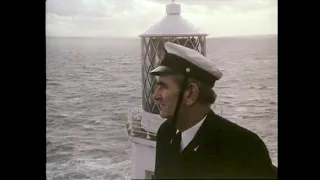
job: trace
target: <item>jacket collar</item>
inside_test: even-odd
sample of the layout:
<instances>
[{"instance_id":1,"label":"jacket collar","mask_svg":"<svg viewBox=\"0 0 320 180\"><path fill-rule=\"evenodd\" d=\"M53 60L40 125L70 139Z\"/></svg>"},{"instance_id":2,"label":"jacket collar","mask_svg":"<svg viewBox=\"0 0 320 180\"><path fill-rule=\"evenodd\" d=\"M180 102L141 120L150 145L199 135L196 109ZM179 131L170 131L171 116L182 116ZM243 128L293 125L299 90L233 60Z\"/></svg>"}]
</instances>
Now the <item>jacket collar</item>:
<instances>
[{"instance_id":1,"label":"jacket collar","mask_svg":"<svg viewBox=\"0 0 320 180\"><path fill-rule=\"evenodd\" d=\"M201 150L209 151L211 155L213 153L217 153L219 149L218 146L218 136L219 132L218 119L217 115L212 111L214 110L210 110L207 114L207 116L195 136L182 152L184 154L191 152L204 152Z\"/></svg>"}]
</instances>

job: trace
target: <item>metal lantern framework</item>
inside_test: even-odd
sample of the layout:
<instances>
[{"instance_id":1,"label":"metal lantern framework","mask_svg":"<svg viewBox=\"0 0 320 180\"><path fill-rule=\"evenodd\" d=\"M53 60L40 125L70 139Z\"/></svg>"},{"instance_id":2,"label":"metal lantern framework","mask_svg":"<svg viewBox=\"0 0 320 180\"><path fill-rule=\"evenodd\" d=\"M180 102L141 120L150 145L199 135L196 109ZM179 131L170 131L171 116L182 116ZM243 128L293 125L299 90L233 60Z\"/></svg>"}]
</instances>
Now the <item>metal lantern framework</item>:
<instances>
[{"instance_id":1,"label":"metal lantern framework","mask_svg":"<svg viewBox=\"0 0 320 180\"><path fill-rule=\"evenodd\" d=\"M160 106L153 98L156 86L156 78L150 75L149 72L160 65L160 63L164 56L164 42L173 42L196 50L205 56L206 56L206 36L209 35L205 33L201 33L195 27L180 15L181 11L181 7L180 4L171 3L166 5L166 11L167 15L160 21L156 24L150 28L144 33L140 35L141 41L141 56L142 60L141 64L142 72L142 107L144 111L154 114L159 114L160 110Z\"/></svg>"}]
</instances>

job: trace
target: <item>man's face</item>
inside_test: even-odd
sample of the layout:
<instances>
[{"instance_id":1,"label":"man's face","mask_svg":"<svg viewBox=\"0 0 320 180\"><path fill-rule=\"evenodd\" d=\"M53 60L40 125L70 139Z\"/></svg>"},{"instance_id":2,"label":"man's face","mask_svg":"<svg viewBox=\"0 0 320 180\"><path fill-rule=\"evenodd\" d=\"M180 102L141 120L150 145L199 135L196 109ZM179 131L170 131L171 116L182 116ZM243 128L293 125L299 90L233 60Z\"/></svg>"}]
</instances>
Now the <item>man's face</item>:
<instances>
[{"instance_id":1,"label":"man's face","mask_svg":"<svg viewBox=\"0 0 320 180\"><path fill-rule=\"evenodd\" d=\"M179 94L179 88L174 76L170 75L166 75L168 76L159 76L157 83L157 87L155 92L153 98L159 102L160 106L160 115L162 118L166 118L170 117L174 115L174 113Z\"/></svg>"}]
</instances>

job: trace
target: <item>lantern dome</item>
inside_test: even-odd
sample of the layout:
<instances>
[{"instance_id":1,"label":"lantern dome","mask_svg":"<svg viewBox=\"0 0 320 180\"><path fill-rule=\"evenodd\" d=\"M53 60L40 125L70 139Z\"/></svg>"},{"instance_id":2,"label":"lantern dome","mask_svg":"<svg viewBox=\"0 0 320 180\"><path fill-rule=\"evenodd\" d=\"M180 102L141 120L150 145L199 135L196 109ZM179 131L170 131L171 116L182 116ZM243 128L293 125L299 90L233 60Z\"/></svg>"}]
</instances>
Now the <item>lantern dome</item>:
<instances>
[{"instance_id":1,"label":"lantern dome","mask_svg":"<svg viewBox=\"0 0 320 180\"><path fill-rule=\"evenodd\" d=\"M171 36L202 36L207 36L208 34L202 32L186 19L180 15L181 13L181 6L182 5L173 3L171 4L167 4L166 7L166 12L168 14L164 17L157 23L152 26L144 33L140 35L140 37L144 37Z\"/></svg>"}]
</instances>

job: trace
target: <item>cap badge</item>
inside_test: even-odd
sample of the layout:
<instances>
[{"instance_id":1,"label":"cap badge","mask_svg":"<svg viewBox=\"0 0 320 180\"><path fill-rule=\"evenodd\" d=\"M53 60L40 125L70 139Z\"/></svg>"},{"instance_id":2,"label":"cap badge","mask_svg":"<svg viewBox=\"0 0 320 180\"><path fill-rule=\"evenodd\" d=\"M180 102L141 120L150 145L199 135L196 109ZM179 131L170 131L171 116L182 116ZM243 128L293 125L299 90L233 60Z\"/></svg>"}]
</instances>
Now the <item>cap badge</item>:
<instances>
[{"instance_id":1,"label":"cap badge","mask_svg":"<svg viewBox=\"0 0 320 180\"><path fill-rule=\"evenodd\" d=\"M186 68L186 72L189 73L190 72L190 68Z\"/></svg>"}]
</instances>

